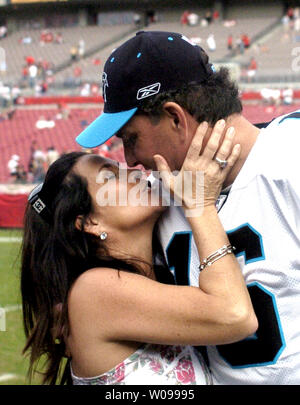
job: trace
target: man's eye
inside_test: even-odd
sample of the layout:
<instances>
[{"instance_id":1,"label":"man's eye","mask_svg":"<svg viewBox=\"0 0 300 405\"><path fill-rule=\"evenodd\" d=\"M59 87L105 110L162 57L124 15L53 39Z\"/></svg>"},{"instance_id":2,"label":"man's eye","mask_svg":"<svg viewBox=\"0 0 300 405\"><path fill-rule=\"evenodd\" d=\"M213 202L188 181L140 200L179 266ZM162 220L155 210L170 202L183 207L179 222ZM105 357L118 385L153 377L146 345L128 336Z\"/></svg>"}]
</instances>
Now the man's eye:
<instances>
[{"instance_id":1,"label":"man's eye","mask_svg":"<svg viewBox=\"0 0 300 405\"><path fill-rule=\"evenodd\" d=\"M135 144L137 139L137 135L131 135L133 136L125 137L123 139L123 145L126 147L133 147Z\"/></svg>"}]
</instances>

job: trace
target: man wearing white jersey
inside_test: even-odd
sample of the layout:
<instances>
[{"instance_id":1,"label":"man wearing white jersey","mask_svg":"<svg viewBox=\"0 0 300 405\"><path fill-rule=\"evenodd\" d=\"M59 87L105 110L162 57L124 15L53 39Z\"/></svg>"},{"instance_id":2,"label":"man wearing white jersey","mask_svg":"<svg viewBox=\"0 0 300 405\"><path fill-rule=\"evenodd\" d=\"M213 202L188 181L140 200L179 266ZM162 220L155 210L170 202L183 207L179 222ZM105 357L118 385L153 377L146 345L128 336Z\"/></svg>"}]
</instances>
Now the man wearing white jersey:
<instances>
[{"instance_id":1,"label":"man wearing white jersey","mask_svg":"<svg viewBox=\"0 0 300 405\"><path fill-rule=\"evenodd\" d=\"M267 128L262 129L244 164L230 187L220 196L218 204L219 216L238 257L259 323L259 327L255 335L235 344L207 348L209 361L215 384L300 384L300 352L299 348L300 316L300 214L300 162L296 159L300 146L300 111L276 119ZM160 236L169 265L173 268L175 278L181 283L197 285L199 260L190 229L185 223L181 208L172 206L160 222ZM183 267L186 273L180 272Z\"/></svg>"},{"instance_id":2,"label":"man wearing white jersey","mask_svg":"<svg viewBox=\"0 0 300 405\"><path fill-rule=\"evenodd\" d=\"M201 122L205 145L215 124L225 129L233 127L235 131L235 143L241 145L240 157L226 178L217 206L220 218L238 257L252 300L259 323L256 334L238 343L208 348L209 363L215 384L300 384L300 179L300 162L298 158L300 147L300 111L278 118L265 128L259 129L243 117L237 88L231 81L225 68L216 73L203 49L191 44L181 34L162 32L141 32L115 50L105 64L103 76L104 113L77 137L77 142L85 147L96 147L117 133L123 140L126 160L129 166L141 164L147 169L169 171L180 170L197 127ZM177 284L197 285L200 265L205 258L198 258L191 231L179 206L171 206L159 223L159 235L166 260ZM222 167L226 166L226 155L217 161ZM203 271L211 271L208 266Z\"/></svg>"}]
</instances>

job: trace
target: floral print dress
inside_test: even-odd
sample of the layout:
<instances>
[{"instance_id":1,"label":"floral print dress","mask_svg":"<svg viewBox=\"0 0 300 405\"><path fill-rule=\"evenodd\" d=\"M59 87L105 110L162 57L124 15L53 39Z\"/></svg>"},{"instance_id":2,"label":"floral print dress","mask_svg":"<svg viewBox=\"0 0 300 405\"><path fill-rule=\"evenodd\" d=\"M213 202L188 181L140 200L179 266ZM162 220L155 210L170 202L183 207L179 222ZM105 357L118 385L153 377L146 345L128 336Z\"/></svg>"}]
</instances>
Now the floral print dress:
<instances>
[{"instance_id":1,"label":"floral print dress","mask_svg":"<svg viewBox=\"0 0 300 405\"><path fill-rule=\"evenodd\" d=\"M101 375L93 377L79 377L74 374L71 366L72 381L74 385L169 385L207 385L212 384L211 377L204 360L199 352L191 346L173 346L146 344L142 346L130 356L111 370Z\"/></svg>"}]
</instances>

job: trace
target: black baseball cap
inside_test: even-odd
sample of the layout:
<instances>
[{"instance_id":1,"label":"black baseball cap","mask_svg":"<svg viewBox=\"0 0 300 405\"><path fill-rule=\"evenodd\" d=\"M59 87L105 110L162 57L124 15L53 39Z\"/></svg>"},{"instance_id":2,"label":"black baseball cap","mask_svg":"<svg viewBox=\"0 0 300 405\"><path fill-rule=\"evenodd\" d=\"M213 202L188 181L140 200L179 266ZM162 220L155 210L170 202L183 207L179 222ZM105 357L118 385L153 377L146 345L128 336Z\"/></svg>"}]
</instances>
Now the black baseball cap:
<instances>
[{"instance_id":1,"label":"black baseball cap","mask_svg":"<svg viewBox=\"0 0 300 405\"><path fill-rule=\"evenodd\" d=\"M214 67L203 58L203 49L197 45L193 44L188 38L179 33L159 31L140 31L133 37L114 50L106 62L102 76L102 85L104 104L104 109L100 116L96 119L78 135L76 139L77 143L86 148L94 148L104 143L125 125L136 112L144 99L165 91L174 90L184 85L193 83L201 85L214 71Z\"/></svg>"}]
</instances>

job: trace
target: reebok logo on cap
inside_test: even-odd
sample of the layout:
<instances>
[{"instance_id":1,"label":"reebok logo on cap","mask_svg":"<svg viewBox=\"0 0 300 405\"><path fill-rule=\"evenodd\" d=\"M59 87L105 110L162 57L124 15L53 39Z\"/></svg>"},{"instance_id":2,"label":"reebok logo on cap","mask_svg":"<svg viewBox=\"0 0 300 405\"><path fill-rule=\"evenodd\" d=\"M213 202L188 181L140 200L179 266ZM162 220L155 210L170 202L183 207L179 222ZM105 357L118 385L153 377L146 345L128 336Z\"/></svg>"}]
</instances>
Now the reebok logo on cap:
<instances>
[{"instance_id":1,"label":"reebok logo on cap","mask_svg":"<svg viewBox=\"0 0 300 405\"><path fill-rule=\"evenodd\" d=\"M137 95L137 99L140 100L150 96L152 96L158 93L160 89L161 85L160 83L156 83L142 88L138 90Z\"/></svg>"}]
</instances>

